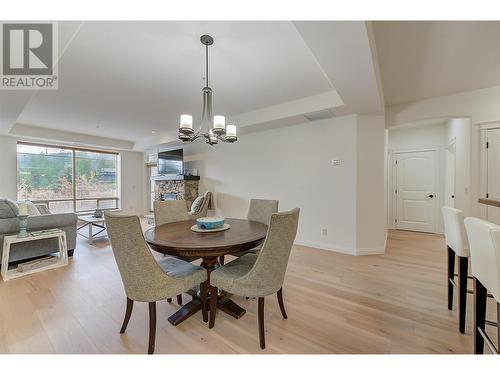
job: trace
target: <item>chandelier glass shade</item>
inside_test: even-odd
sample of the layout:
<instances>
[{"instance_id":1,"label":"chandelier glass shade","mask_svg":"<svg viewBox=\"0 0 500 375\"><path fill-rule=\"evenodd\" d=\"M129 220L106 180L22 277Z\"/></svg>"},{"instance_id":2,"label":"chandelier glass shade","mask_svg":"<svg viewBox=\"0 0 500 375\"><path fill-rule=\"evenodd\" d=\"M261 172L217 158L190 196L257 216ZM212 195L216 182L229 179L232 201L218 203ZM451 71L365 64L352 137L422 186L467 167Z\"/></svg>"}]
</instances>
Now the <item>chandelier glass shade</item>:
<instances>
[{"instance_id":1,"label":"chandelier glass shade","mask_svg":"<svg viewBox=\"0 0 500 375\"><path fill-rule=\"evenodd\" d=\"M213 145L218 144L219 141L229 143L233 143L237 141L236 126L231 124L226 125L225 117L220 115L213 115L212 104L212 90L209 86L209 81L208 50L209 46L213 44L213 38L207 34L200 37L201 44L205 45L206 71L206 85L202 90L203 99L202 116L201 122L197 130L193 130L193 119L191 115L187 114L181 114L178 134L178 138L184 142L192 142L197 139L203 137L208 144Z\"/></svg>"}]
</instances>

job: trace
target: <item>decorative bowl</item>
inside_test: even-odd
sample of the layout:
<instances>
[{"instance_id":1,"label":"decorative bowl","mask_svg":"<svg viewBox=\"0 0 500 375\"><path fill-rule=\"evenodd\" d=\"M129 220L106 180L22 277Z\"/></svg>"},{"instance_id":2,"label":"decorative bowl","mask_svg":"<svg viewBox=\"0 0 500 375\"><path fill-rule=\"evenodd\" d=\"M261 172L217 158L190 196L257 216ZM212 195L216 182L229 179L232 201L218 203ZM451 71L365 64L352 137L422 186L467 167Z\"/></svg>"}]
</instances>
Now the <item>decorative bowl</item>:
<instances>
[{"instance_id":1,"label":"decorative bowl","mask_svg":"<svg viewBox=\"0 0 500 375\"><path fill-rule=\"evenodd\" d=\"M204 217L202 218L198 218L196 221L198 228L203 229L215 229L219 228L223 226L225 221L224 218L216 217Z\"/></svg>"}]
</instances>

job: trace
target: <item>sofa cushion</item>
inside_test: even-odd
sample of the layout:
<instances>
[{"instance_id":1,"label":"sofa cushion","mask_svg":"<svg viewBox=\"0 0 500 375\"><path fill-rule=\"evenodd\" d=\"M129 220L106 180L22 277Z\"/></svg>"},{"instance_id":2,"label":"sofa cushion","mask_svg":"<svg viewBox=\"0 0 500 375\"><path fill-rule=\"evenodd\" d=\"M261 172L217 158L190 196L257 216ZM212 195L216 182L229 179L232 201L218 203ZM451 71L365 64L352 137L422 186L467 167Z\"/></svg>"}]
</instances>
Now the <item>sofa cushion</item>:
<instances>
[{"instance_id":1,"label":"sofa cushion","mask_svg":"<svg viewBox=\"0 0 500 375\"><path fill-rule=\"evenodd\" d=\"M3 198L0 198L0 219L3 219L17 217L19 213L19 209L17 203L11 200Z\"/></svg>"},{"instance_id":2,"label":"sofa cushion","mask_svg":"<svg viewBox=\"0 0 500 375\"><path fill-rule=\"evenodd\" d=\"M202 206L204 201L204 197L202 196L198 196L193 202L191 208L191 214L197 214L200 210Z\"/></svg>"}]
</instances>

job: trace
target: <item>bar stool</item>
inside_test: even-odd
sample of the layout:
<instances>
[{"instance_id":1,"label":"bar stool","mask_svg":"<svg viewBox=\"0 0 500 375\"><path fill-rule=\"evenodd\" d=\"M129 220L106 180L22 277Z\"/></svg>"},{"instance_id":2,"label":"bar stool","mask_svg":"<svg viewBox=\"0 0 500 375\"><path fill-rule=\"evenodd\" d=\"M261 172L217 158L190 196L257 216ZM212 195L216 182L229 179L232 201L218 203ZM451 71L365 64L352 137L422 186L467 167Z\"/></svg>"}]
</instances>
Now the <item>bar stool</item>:
<instances>
[{"instance_id":1,"label":"bar stool","mask_svg":"<svg viewBox=\"0 0 500 375\"><path fill-rule=\"evenodd\" d=\"M498 347L500 347L500 329L498 323L500 319L500 226L477 218L470 217L465 219L465 225L470 246L472 271L474 282L474 354L483 354L485 341L492 353L499 354L499 352L485 331L485 324L497 325ZM486 308L488 295L487 291L491 292L491 297L496 301L497 307L497 324L486 321Z\"/></svg>"},{"instance_id":2,"label":"bar stool","mask_svg":"<svg viewBox=\"0 0 500 375\"><path fill-rule=\"evenodd\" d=\"M442 212L444 221L445 237L448 253L447 279L448 293L448 309L452 311L453 303L453 289L457 286L459 299L459 329L460 333L465 333L466 318L467 294L468 264L468 259L470 256L469 245L464 224L464 215L463 211L450 207L442 207ZM455 280L455 254L458 258L458 286Z\"/></svg>"}]
</instances>

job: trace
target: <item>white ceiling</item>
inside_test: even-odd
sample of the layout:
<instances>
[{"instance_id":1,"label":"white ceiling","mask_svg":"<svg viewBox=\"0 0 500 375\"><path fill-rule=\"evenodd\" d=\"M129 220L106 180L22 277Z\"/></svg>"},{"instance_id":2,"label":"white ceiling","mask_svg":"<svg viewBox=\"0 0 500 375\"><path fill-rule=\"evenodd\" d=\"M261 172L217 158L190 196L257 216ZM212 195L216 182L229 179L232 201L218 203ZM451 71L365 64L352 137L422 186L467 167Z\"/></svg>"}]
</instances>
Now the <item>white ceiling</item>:
<instances>
[{"instance_id":1,"label":"white ceiling","mask_svg":"<svg viewBox=\"0 0 500 375\"><path fill-rule=\"evenodd\" d=\"M199 121L201 109L201 90L204 85L204 49L199 40L200 35L207 33L214 36L215 44L210 50L210 85L214 91L214 111L248 131L254 131L304 122L304 114L329 109L338 116L355 113L383 114L385 105L402 103L500 84L500 22L381 22L346 21L302 22L245 22L109 22L59 22L59 89L55 91L0 91L0 134L39 138L41 134L59 141L94 142L101 136L103 147L109 147L116 139L116 147L141 150L163 143L176 141L179 113L190 113Z\"/></svg>"},{"instance_id":2,"label":"white ceiling","mask_svg":"<svg viewBox=\"0 0 500 375\"><path fill-rule=\"evenodd\" d=\"M382 114L384 110L384 99L380 89L379 75L375 48L372 44L371 24L363 21L300 21L294 23L304 39L309 46L332 83L343 99L345 106L334 111L337 115L352 114Z\"/></svg>"},{"instance_id":3,"label":"white ceiling","mask_svg":"<svg viewBox=\"0 0 500 375\"><path fill-rule=\"evenodd\" d=\"M386 22L379 21L373 23L385 100L387 105L400 104L442 95L447 95L470 90L500 85L500 22L447 22L443 21L413 22L406 21Z\"/></svg>"},{"instance_id":4,"label":"white ceiling","mask_svg":"<svg viewBox=\"0 0 500 375\"><path fill-rule=\"evenodd\" d=\"M177 129L179 113L191 113L197 120L201 114L201 90L204 84L204 49L199 40L200 34L209 33L216 40L210 51L210 85L214 91L214 112L228 116L229 121L238 114L326 92L333 89L307 46L291 22L85 22L76 35L59 62L59 89L55 91L40 91L32 97L17 120L19 123L137 142L151 135L152 130L160 132Z\"/></svg>"}]
</instances>

